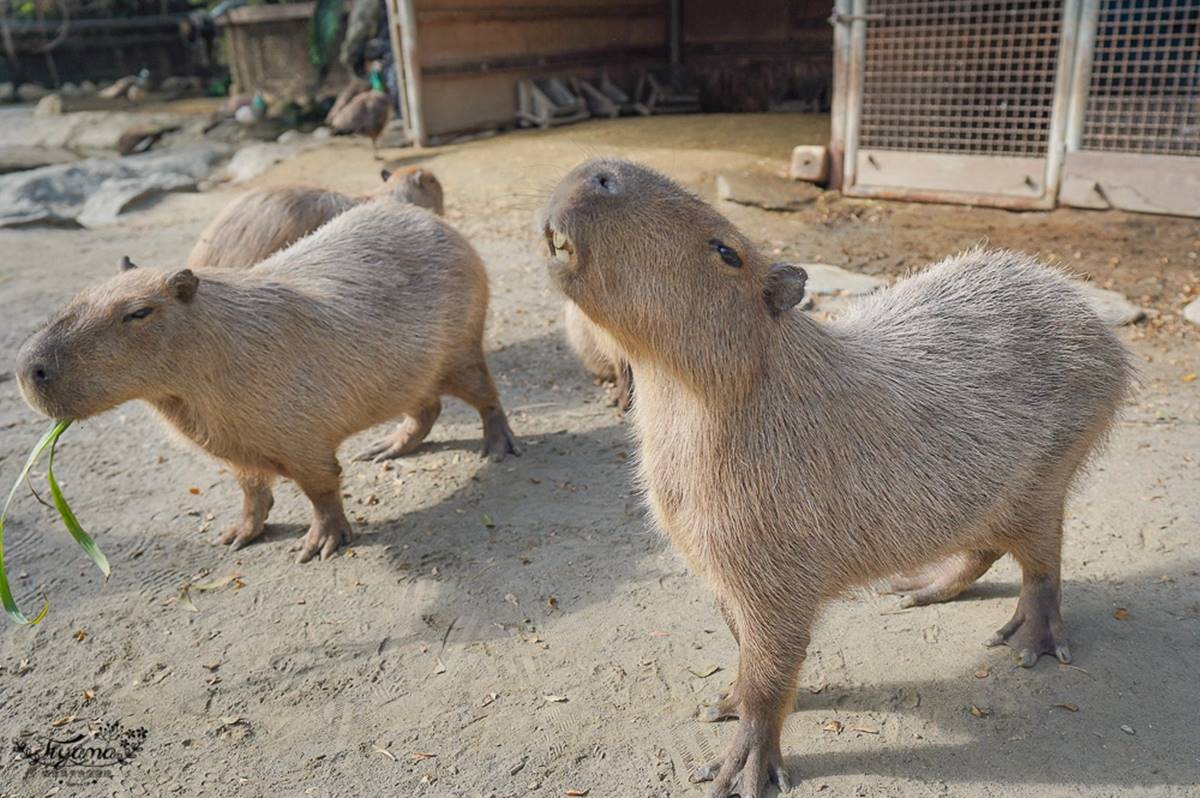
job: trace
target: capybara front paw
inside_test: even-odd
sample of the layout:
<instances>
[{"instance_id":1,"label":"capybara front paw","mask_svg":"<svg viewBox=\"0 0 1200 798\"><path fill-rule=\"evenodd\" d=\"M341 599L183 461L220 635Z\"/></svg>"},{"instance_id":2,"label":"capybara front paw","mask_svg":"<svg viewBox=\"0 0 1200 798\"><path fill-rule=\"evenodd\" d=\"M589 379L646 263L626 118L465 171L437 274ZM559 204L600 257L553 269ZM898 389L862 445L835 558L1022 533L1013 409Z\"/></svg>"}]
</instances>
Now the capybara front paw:
<instances>
[{"instance_id":1,"label":"capybara front paw","mask_svg":"<svg viewBox=\"0 0 1200 798\"><path fill-rule=\"evenodd\" d=\"M351 540L351 531L349 523L343 519L338 521L315 522L299 543L299 554L297 558L297 563L304 563L318 556L323 560L328 559L342 544L348 544Z\"/></svg>"},{"instance_id":2,"label":"capybara front paw","mask_svg":"<svg viewBox=\"0 0 1200 798\"><path fill-rule=\"evenodd\" d=\"M255 524L253 519L243 519L224 530L219 537L220 543L231 546L231 550L238 550L261 537L265 527L263 523Z\"/></svg>"},{"instance_id":3,"label":"capybara front paw","mask_svg":"<svg viewBox=\"0 0 1200 798\"><path fill-rule=\"evenodd\" d=\"M775 784L781 793L791 789L790 777L782 762L777 736L773 737L762 730L747 731L747 725L743 722L733 743L724 756L694 770L690 777L693 782L713 782L707 793L707 798L729 798L735 795L745 798L761 798L765 793L768 784Z\"/></svg>"},{"instance_id":4,"label":"capybara front paw","mask_svg":"<svg viewBox=\"0 0 1200 798\"><path fill-rule=\"evenodd\" d=\"M481 454L494 462L502 461L508 455L520 456L520 452L515 443L514 437L503 411L493 410L484 419L484 445Z\"/></svg>"},{"instance_id":5,"label":"capybara front paw","mask_svg":"<svg viewBox=\"0 0 1200 798\"><path fill-rule=\"evenodd\" d=\"M988 642L987 646L1007 645L1018 652L1019 664L1027 669L1033 666L1041 654L1051 654L1064 664L1072 661L1064 624L1057 606L1046 606L1035 603L1026 607L1022 601L1011 620L998 630Z\"/></svg>"},{"instance_id":6,"label":"capybara front paw","mask_svg":"<svg viewBox=\"0 0 1200 798\"><path fill-rule=\"evenodd\" d=\"M706 700L698 707L696 716L699 721L708 723L739 718L738 705L738 700L735 693L736 685L736 680L716 695Z\"/></svg>"}]
</instances>

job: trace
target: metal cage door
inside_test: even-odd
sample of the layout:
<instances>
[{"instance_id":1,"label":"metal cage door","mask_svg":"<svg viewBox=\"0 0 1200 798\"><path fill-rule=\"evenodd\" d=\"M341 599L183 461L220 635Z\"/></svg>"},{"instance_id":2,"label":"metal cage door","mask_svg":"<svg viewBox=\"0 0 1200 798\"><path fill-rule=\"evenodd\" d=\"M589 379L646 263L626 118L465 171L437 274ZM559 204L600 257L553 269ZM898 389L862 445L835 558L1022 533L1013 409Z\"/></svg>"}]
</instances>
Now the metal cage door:
<instances>
[{"instance_id":1,"label":"metal cage door","mask_svg":"<svg viewBox=\"0 0 1200 798\"><path fill-rule=\"evenodd\" d=\"M842 190L849 195L961 202L1024 208L1052 207L1055 202L1061 161L1063 133L1067 121L1069 82L1075 48L1079 0L838 0L834 15L836 62L844 76L835 87L835 113L844 112L844 123L834 122L845 150L834 157L842 161Z\"/></svg>"},{"instance_id":2,"label":"metal cage door","mask_svg":"<svg viewBox=\"0 0 1200 798\"><path fill-rule=\"evenodd\" d=\"M1060 200L1073 206L1200 216L1200 4L1194 0L1083 0L1080 22Z\"/></svg>"}]
</instances>

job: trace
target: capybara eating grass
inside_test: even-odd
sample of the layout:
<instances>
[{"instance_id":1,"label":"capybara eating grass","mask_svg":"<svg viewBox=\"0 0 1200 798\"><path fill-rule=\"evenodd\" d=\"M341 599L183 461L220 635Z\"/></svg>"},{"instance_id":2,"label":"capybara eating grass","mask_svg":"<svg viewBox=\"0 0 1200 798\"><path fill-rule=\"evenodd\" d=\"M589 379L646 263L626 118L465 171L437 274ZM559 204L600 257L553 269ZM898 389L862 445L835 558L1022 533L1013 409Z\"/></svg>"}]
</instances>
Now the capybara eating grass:
<instances>
[{"instance_id":1,"label":"capybara eating grass","mask_svg":"<svg viewBox=\"0 0 1200 798\"><path fill-rule=\"evenodd\" d=\"M658 525L711 585L740 650L736 681L707 717L739 716L738 733L721 759L697 770L696 780L713 780L709 796L760 796L769 781L788 788L780 751L780 729L792 703L814 620L825 602L895 573L939 565L904 588L920 600L948 599L983 574L1004 552L1013 555L1024 572L1015 613L989 643L1011 645L1028 667L1043 653L1071 659L1059 605L1063 506L1076 475L1108 432L1130 387L1132 369L1127 352L1066 276L1021 254L979 250L952 257L859 302L828 324L793 309L804 298L804 270L768 260L727 219L661 174L622 160L596 160L577 167L555 190L541 218L553 277L567 297L614 340L636 375L637 396L631 412L639 445L639 475Z\"/></svg>"},{"instance_id":2,"label":"capybara eating grass","mask_svg":"<svg viewBox=\"0 0 1200 798\"><path fill-rule=\"evenodd\" d=\"M484 454L498 460L517 450L483 354L482 337L488 302L488 280L478 255L461 235L434 214L384 195L345 212L313 234L250 269L194 271L127 268L108 281L83 291L20 348L16 371L23 394L34 408L54 418L88 418L132 399L144 399L184 437L231 466L244 492L243 516L220 539L238 548L258 538L273 502L271 486L277 476L294 480L313 504L313 523L300 545L299 561L331 555L351 534L342 504L337 447L350 435L404 413L408 419L376 449L386 457L416 448L440 414L442 393L459 397L478 409L484 424Z\"/></svg>"},{"instance_id":3,"label":"capybara eating grass","mask_svg":"<svg viewBox=\"0 0 1200 798\"><path fill-rule=\"evenodd\" d=\"M441 184L431 171L417 166L395 171L381 170L382 184L370 194L356 197L329 190L309 187L274 187L255 189L240 195L226 206L205 229L189 255L186 268L248 268L307 235L336 216L365 201L385 195L426 208L442 216L444 209L444 196Z\"/></svg>"}]
</instances>

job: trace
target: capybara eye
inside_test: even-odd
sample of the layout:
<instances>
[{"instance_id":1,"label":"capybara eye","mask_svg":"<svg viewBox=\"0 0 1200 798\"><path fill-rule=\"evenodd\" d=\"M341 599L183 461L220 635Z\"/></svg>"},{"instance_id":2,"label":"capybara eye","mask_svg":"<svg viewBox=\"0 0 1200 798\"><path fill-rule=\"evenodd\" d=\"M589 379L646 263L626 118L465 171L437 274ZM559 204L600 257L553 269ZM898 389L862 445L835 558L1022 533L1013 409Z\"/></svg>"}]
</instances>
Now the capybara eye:
<instances>
[{"instance_id":1,"label":"capybara eye","mask_svg":"<svg viewBox=\"0 0 1200 798\"><path fill-rule=\"evenodd\" d=\"M138 320L146 318L153 312L154 308L152 307L144 307L126 314L123 319L123 322L129 322L133 320Z\"/></svg>"},{"instance_id":2,"label":"capybara eye","mask_svg":"<svg viewBox=\"0 0 1200 798\"><path fill-rule=\"evenodd\" d=\"M718 253L724 263L732 267L737 268L742 267L743 263L737 252L718 239L712 239L708 242L711 248Z\"/></svg>"}]
</instances>

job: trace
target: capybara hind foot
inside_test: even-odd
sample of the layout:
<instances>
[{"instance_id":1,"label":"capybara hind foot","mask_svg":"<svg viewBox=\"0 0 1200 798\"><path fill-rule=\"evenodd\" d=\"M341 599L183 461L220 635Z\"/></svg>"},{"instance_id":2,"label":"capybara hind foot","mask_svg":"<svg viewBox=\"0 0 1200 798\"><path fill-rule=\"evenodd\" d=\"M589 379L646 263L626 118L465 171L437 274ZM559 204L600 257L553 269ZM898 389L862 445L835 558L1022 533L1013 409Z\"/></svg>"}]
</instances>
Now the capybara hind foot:
<instances>
[{"instance_id":1,"label":"capybara hind foot","mask_svg":"<svg viewBox=\"0 0 1200 798\"><path fill-rule=\"evenodd\" d=\"M742 721L734 741L724 756L693 771L690 778L694 782L713 782L707 793L707 798L728 798L735 795L745 798L761 798L765 793L768 784L775 784L782 793L791 789L790 777L782 762L778 736L763 726Z\"/></svg>"},{"instance_id":2,"label":"capybara hind foot","mask_svg":"<svg viewBox=\"0 0 1200 798\"><path fill-rule=\"evenodd\" d=\"M503 410L498 407L493 407L482 413L484 432L484 443L482 451L482 455L495 462L501 461L508 455L520 456L520 452L517 446Z\"/></svg>"},{"instance_id":3,"label":"capybara hind foot","mask_svg":"<svg viewBox=\"0 0 1200 798\"><path fill-rule=\"evenodd\" d=\"M1059 579L1047 576L1025 578L1014 616L988 641L987 646L1007 645L1018 652L1020 665L1027 668L1032 667L1041 654L1053 654L1061 663L1070 663L1071 657L1065 627L1060 611L1060 596Z\"/></svg>"},{"instance_id":4,"label":"capybara hind foot","mask_svg":"<svg viewBox=\"0 0 1200 798\"><path fill-rule=\"evenodd\" d=\"M703 722L709 723L739 718L738 701L736 693L736 680L699 706L696 715L697 719Z\"/></svg>"},{"instance_id":5,"label":"capybara hind foot","mask_svg":"<svg viewBox=\"0 0 1200 798\"><path fill-rule=\"evenodd\" d=\"M886 592L903 595L899 606L904 608L948 601L955 598L986 573L1003 552L991 550L972 550L956 553L941 561L928 566L915 575L898 577L892 580Z\"/></svg>"},{"instance_id":6,"label":"capybara hind foot","mask_svg":"<svg viewBox=\"0 0 1200 798\"><path fill-rule=\"evenodd\" d=\"M339 519L331 519L315 520L306 534L299 543L299 554L297 558L297 563L305 563L318 556L323 560L328 559L340 546L351 542L351 528L348 521L343 517Z\"/></svg>"},{"instance_id":7,"label":"capybara hind foot","mask_svg":"<svg viewBox=\"0 0 1200 798\"><path fill-rule=\"evenodd\" d=\"M437 398L413 415L406 417L391 434L373 444L355 457L356 461L372 460L378 462L396 458L410 453L418 448L427 436L441 412L441 401Z\"/></svg>"}]
</instances>

